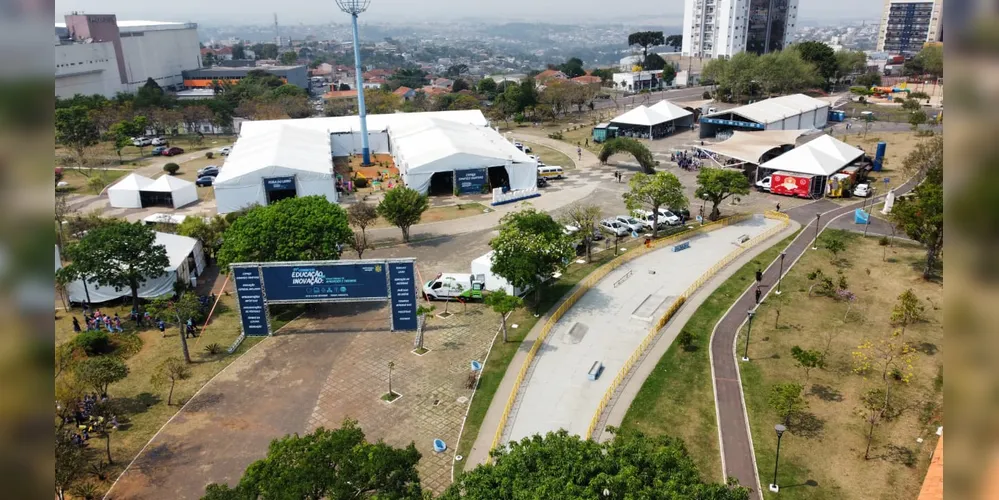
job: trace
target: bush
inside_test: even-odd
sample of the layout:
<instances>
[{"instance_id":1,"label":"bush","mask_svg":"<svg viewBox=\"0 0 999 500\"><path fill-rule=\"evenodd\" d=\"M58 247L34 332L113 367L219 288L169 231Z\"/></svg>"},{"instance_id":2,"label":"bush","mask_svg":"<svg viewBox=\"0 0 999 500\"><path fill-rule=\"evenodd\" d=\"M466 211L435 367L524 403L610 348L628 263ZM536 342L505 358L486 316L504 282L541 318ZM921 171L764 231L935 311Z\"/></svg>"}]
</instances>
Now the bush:
<instances>
[{"instance_id":1,"label":"bush","mask_svg":"<svg viewBox=\"0 0 999 500\"><path fill-rule=\"evenodd\" d=\"M104 188L107 184L106 180L100 176L95 176L88 180L87 184L91 191L95 194L99 194Z\"/></svg>"},{"instance_id":2,"label":"bush","mask_svg":"<svg viewBox=\"0 0 999 500\"><path fill-rule=\"evenodd\" d=\"M879 245L882 246L888 246L890 243L888 236L882 236L879 240Z\"/></svg>"},{"instance_id":3,"label":"bush","mask_svg":"<svg viewBox=\"0 0 999 500\"><path fill-rule=\"evenodd\" d=\"M79 334L74 340L74 343L80 348L89 356L95 356L110 353L113 349L110 339L107 333L103 331L91 331Z\"/></svg>"},{"instance_id":4,"label":"bush","mask_svg":"<svg viewBox=\"0 0 999 500\"><path fill-rule=\"evenodd\" d=\"M710 91L707 91L707 90L703 92L702 97L704 99L712 99Z\"/></svg>"},{"instance_id":5,"label":"bush","mask_svg":"<svg viewBox=\"0 0 999 500\"><path fill-rule=\"evenodd\" d=\"M209 159L213 159L214 153L210 151L208 152L206 152L206 158Z\"/></svg>"},{"instance_id":6,"label":"bush","mask_svg":"<svg viewBox=\"0 0 999 500\"><path fill-rule=\"evenodd\" d=\"M849 288L848 282L845 276L846 275L840 275L838 281L838 288L841 290L848 290Z\"/></svg>"},{"instance_id":7,"label":"bush","mask_svg":"<svg viewBox=\"0 0 999 500\"><path fill-rule=\"evenodd\" d=\"M174 163L167 163L162 169L170 175L174 175L180 170L180 166L178 164Z\"/></svg>"},{"instance_id":8,"label":"bush","mask_svg":"<svg viewBox=\"0 0 999 500\"><path fill-rule=\"evenodd\" d=\"M204 350L210 355L217 355L222 353L224 349L220 344L216 343L212 343L207 345Z\"/></svg>"},{"instance_id":9,"label":"bush","mask_svg":"<svg viewBox=\"0 0 999 500\"><path fill-rule=\"evenodd\" d=\"M686 330L682 330L677 337L677 341L682 348L687 351L691 350L694 342L694 335Z\"/></svg>"}]
</instances>

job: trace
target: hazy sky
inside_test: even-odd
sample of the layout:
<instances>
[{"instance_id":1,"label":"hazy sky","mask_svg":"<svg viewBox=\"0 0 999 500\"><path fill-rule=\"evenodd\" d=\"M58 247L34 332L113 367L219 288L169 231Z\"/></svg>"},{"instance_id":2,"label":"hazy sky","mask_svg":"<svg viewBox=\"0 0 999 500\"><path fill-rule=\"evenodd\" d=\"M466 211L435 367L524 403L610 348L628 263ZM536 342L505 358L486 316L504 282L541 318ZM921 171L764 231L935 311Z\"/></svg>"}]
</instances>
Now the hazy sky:
<instances>
[{"instance_id":1,"label":"hazy sky","mask_svg":"<svg viewBox=\"0 0 999 500\"><path fill-rule=\"evenodd\" d=\"M641 23L644 17L652 24L667 23L679 25L682 19L683 0L623 2L609 2L605 0L507 0L501 1L471 0L373 0L366 16L369 20L379 19L388 22L403 22L417 20L445 20L463 17L477 17L499 21L510 20L556 22L626 22ZM276 11L281 24L320 24L332 22L346 22L349 18L338 10L333 0L169 0L164 2L135 0L55 0L56 20L62 20L62 16L74 10L97 14L116 14L120 20L138 20L190 21L211 24L270 24ZM873 0L799 0L799 19L831 21L839 19L879 19L882 2Z\"/></svg>"}]
</instances>

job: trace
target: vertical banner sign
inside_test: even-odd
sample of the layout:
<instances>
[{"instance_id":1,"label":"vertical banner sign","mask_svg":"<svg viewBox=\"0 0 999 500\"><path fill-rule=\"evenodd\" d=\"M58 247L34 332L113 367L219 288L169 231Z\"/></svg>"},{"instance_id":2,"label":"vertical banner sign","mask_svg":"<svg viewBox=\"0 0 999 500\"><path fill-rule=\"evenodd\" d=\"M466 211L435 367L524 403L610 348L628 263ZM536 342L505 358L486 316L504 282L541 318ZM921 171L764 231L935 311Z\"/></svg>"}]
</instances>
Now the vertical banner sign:
<instances>
[{"instance_id":1,"label":"vertical banner sign","mask_svg":"<svg viewBox=\"0 0 999 500\"><path fill-rule=\"evenodd\" d=\"M266 308L259 268L255 267L234 267L233 272L238 304L244 335L251 336L264 336L269 335L269 328L266 315Z\"/></svg>"},{"instance_id":2,"label":"vertical banner sign","mask_svg":"<svg viewBox=\"0 0 999 500\"><path fill-rule=\"evenodd\" d=\"M454 172L455 187L459 195L464 194L481 194L487 183L487 168L478 169L458 170Z\"/></svg>"},{"instance_id":3,"label":"vertical banner sign","mask_svg":"<svg viewBox=\"0 0 999 500\"><path fill-rule=\"evenodd\" d=\"M416 330L418 325L416 312L417 306L417 299L415 289L414 266L413 262L393 263L388 264L391 310L392 314L392 330Z\"/></svg>"}]
</instances>

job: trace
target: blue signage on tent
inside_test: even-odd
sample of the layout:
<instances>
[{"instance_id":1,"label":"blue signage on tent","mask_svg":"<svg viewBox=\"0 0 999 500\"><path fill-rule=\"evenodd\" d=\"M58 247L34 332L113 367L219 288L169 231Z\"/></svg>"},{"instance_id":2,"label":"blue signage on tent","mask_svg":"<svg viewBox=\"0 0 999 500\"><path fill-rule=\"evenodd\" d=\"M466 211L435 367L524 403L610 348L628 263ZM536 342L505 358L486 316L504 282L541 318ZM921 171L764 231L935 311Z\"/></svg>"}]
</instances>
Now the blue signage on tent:
<instances>
[{"instance_id":1,"label":"blue signage on tent","mask_svg":"<svg viewBox=\"0 0 999 500\"><path fill-rule=\"evenodd\" d=\"M392 312L392 330L416 330L418 325L416 312L417 306L416 283L414 275L414 265L411 261L403 263L388 263L391 308Z\"/></svg>"},{"instance_id":2,"label":"blue signage on tent","mask_svg":"<svg viewBox=\"0 0 999 500\"><path fill-rule=\"evenodd\" d=\"M233 267L233 276L244 335L251 336L265 336L269 334L265 300L263 292L259 268L255 267Z\"/></svg>"},{"instance_id":3,"label":"blue signage on tent","mask_svg":"<svg viewBox=\"0 0 999 500\"><path fill-rule=\"evenodd\" d=\"M734 120L727 120L723 119L702 117L700 119L701 123L714 124L721 125L743 127L748 128L765 129L764 125L758 123Z\"/></svg>"},{"instance_id":4,"label":"blue signage on tent","mask_svg":"<svg viewBox=\"0 0 999 500\"><path fill-rule=\"evenodd\" d=\"M483 192L483 188L487 185L487 169L483 168L481 169L472 169L455 171L454 177L455 186L458 194L479 194Z\"/></svg>"},{"instance_id":5,"label":"blue signage on tent","mask_svg":"<svg viewBox=\"0 0 999 500\"><path fill-rule=\"evenodd\" d=\"M288 176L286 177L279 177L265 178L264 181L265 191L295 190L295 176Z\"/></svg>"},{"instance_id":6,"label":"blue signage on tent","mask_svg":"<svg viewBox=\"0 0 999 500\"><path fill-rule=\"evenodd\" d=\"M261 273L266 284L268 302L289 301L311 301L365 299L384 299L389 296L384 262L357 263L334 265L311 265L304 262L299 265L275 266L265 266L261 268Z\"/></svg>"}]
</instances>

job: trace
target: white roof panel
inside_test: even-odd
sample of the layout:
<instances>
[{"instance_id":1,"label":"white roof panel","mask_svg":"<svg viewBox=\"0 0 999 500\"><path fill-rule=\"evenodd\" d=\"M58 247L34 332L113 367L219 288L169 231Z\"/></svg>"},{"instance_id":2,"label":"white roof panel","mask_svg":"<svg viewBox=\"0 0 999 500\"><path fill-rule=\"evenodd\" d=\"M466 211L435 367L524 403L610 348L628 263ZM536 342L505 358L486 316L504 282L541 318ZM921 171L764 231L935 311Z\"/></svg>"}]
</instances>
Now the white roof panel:
<instances>
[{"instance_id":1,"label":"white roof panel","mask_svg":"<svg viewBox=\"0 0 999 500\"><path fill-rule=\"evenodd\" d=\"M299 119L291 124L292 120L276 120L272 122L283 122L249 137L243 135L237 140L215 180L215 184L221 184L259 171L278 167L318 176L332 178L333 166L329 135L325 132L311 128L298 126L304 119ZM251 183L259 183L255 175Z\"/></svg>"},{"instance_id":2,"label":"white roof panel","mask_svg":"<svg viewBox=\"0 0 999 500\"><path fill-rule=\"evenodd\" d=\"M761 165L759 167L776 171L783 171L813 175L832 175L864 154L862 150L844 143L827 134L819 137Z\"/></svg>"},{"instance_id":3,"label":"white roof panel","mask_svg":"<svg viewBox=\"0 0 999 500\"><path fill-rule=\"evenodd\" d=\"M640 105L610 120L611 124L620 124L640 126L652 126L664 123L681 118L692 115L690 112L665 100L664 100L650 107L644 105Z\"/></svg>"},{"instance_id":4,"label":"white roof panel","mask_svg":"<svg viewBox=\"0 0 999 500\"><path fill-rule=\"evenodd\" d=\"M706 116L711 117L732 113L762 124L769 124L796 115L830 106L827 101L814 98L801 94L783 96L767 99L739 107L720 111Z\"/></svg>"},{"instance_id":5,"label":"white roof panel","mask_svg":"<svg viewBox=\"0 0 999 500\"><path fill-rule=\"evenodd\" d=\"M169 175L163 175L141 190L147 191L168 192L173 192L187 187L193 185L192 182Z\"/></svg>"},{"instance_id":6,"label":"white roof panel","mask_svg":"<svg viewBox=\"0 0 999 500\"><path fill-rule=\"evenodd\" d=\"M152 179L135 173L131 173L110 187L109 190L143 190L154 182Z\"/></svg>"},{"instance_id":7,"label":"white roof panel","mask_svg":"<svg viewBox=\"0 0 999 500\"><path fill-rule=\"evenodd\" d=\"M360 122L358 116L344 116L340 117L325 117L294 119L272 120L246 121L241 124L239 135L243 137L276 130L286 125L292 125L299 128L321 131L327 133L342 133L360 130ZM480 110L460 110L456 111L447 111L412 113L375 114L367 116L367 126L369 133L384 131L391 126L404 126L410 123L418 123L427 118L434 118L440 120L486 127L489 123Z\"/></svg>"},{"instance_id":8,"label":"white roof panel","mask_svg":"<svg viewBox=\"0 0 999 500\"><path fill-rule=\"evenodd\" d=\"M519 163L534 162L527 154L518 149L492 128L472 126L432 117L420 120L404 122L390 127L390 135L395 147L395 151L402 161L396 162L406 164L411 171L445 157L457 154L464 154Z\"/></svg>"}]
</instances>

